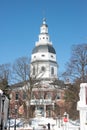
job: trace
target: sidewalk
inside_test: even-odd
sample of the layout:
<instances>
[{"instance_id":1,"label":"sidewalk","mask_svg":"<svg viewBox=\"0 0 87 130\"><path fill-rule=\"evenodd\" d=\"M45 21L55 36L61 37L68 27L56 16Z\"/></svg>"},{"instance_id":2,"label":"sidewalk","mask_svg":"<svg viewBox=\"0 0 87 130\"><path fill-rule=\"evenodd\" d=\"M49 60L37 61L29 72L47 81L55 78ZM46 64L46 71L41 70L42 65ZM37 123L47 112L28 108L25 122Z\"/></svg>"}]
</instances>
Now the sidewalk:
<instances>
[{"instance_id":1,"label":"sidewalk","mask_svg":"<svg viewBox=\"0 0 87 130\"><path fill-rule=\"evenodd\" d=\"M52 129L55 130L80 130L80 127L76 126L78 127L74 126L69 126L66 128L67 127L62 127L61 125L60 129L58 126L56 126Z\"/></svg>"}]
</instances>

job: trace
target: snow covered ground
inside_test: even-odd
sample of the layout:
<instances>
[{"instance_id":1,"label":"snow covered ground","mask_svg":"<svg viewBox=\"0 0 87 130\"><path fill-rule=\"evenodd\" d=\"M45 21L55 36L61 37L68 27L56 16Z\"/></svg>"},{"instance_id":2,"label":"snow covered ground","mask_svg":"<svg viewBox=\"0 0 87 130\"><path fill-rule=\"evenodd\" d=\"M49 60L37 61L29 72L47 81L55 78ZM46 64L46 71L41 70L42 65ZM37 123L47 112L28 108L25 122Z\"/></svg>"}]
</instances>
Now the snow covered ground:
<instances>
[{"instance_id":1,"label":"snow covered ground","mask_svg":"<svg viewBox=\"0 0 87 130\"><path fill-rule=\"evenodd\" d=\"M72 125L72 124L68 122L69 123L64 123L63 125L59 127L58 125L54 126L54 130L81 130L79 129L80 127L81 126Z\"/></svg>"},{"instance_id":2,"label":"snow covered ground","mask_svg":"<svg viewBox=\"0 0 87 130\"><path fill-rule=\"evenodd\" d=\"M73 124L70 120L70 122L66 122L66 123L60 120L55 120L51 118L39 117L35 118L32 118L29 123L28 125L19 127L16 127L16 130L48 130L48 128L47 124L50 123L50 130L80 130L79 127L81 127L77 124ZM14 127L10 127L10 130L14 130Z\"/></svg>"}]
</instances>

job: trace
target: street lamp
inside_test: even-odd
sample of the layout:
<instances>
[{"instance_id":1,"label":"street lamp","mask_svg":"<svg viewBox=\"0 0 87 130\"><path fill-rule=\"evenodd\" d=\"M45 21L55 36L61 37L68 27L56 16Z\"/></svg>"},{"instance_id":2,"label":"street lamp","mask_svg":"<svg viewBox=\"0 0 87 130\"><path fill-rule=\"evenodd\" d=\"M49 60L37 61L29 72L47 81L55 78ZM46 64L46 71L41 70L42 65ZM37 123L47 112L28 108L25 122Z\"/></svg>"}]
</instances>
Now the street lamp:
<instances>
[{"instance_id":1,"label":"street lamp","mask_svg":"<svg viewBox=\"0 0 87 130\"><path fill-rule=\"evenodd\" d=\"M15 105L15 121L14 130L16 130L16 122L17 110L17 105Z\"/></svg>"},{"instance_id":2,"label":"street lamp","mask_svg":"<svg viewBox=\"0 0 87 130\"><path fill-rule=\"evenodd\" d=\"M1 109L2 103L1 99L3 92L0 88L0 130L1 128Z\"/></svg>"},{"instance_id":3,"label":"street lamp","mask_svg":"<svg viewBox=\"0 0 87 130\"><path fill-rule=\"evenodd\" d=\"M9 130L10 130L10 101L12 97L12 94L10 94L9 97L9 104L8 113L9 125Z\"/></svg>"},{"instance_id":4,"label":"street lamp","mask_svg":"<svg viewBox=\"0 0 87 130\"><path fill-rule=\"evenodd\" d=\"M3 130L4 124L3 125L4 121L4 107L5 95L2 95L1 98L2 103L1 101L2 105L2 106L1 119L1 130Z\"/></svg>"}]
</instances>

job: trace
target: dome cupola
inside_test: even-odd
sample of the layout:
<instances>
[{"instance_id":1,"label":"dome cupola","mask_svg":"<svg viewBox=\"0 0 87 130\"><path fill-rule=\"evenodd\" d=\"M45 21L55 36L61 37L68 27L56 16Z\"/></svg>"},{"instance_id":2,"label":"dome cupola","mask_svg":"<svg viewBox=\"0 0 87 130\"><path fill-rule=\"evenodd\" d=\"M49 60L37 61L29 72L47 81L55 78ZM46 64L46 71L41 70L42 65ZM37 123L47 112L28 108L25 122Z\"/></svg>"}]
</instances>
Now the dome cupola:
<instances>
[{"instance_id":1,"label":"dome cupola","mask_svg":"<svg viewBox=\"0 0 87 130\"><path fill-rule=\"evenodd\" d=\"M40 28L39 40L40 41L36 42L36 46L41 45L50 44L51 46L52 42L51 44L50 39L48 32L48 25L46 23L46 19L44 17L43 22Z\"/></svg>"},{"instance_id":2,"label":"dome cupola","mask_svg":"<svg viewBox=\"0 0 87 130\"><path fill-rule=\"evenodd\" d=\"M46 23L46 19L44 17L43 22L43 23L40 29L40 33L43 34L48 34L48 25Z\"/></svg>"},{"instance_id":3,"label":"dome cupola","mask_svg":"<svg viewBox=\"0 0 87 130\"><path fill-rule=\"evenodd\" d=\"M39 52L43 53L41 52L47 53L45 52L56 54L55 50L52 45L48 45L50 44L46 45L41 45L37 46L33 49L32 54L34 54Z\"/></svg>"},{"instance_id":4,"label":"dome cupola","mask_svg":"<svg viewBox=\"0 0 87 130\"><path fill-rule=\"evenodd\" d=\"M46 23L46 19L43 19L42 26L41 24L40 30L39 39L36 43L34 49L32 50L31 63L31 68L33 75L37 74L41 79L41 72L43 72L44 73L42 77L43 78L48 78L48 79L50 78L57 77L57 65L56 56L56 52L52 44L52 42L50 42L50 40L48 32L48 25ZM44 67L44 72L43 70Z\"/></svg>"}]
</instances>

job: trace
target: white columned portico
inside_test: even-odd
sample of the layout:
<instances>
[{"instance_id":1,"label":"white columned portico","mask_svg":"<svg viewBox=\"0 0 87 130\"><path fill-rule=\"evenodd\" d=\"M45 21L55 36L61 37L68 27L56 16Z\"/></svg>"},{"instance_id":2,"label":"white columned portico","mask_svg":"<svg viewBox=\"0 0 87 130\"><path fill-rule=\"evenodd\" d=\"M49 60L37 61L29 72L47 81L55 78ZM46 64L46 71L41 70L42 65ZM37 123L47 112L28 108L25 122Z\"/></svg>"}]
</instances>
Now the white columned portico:
<instances>
[{"instance_id":1,"label":"white columned portico","mask_svg":"<svg viewBox=\"0 0 87 130\"><path fill-rule=\"evenodd\" d=\"M80 91L79 95L80 99L77 103L77 110L79 110L80 118L80 130L87 130L87 83L81 83L80 86Z\"/></svg>"}]
</instances>

